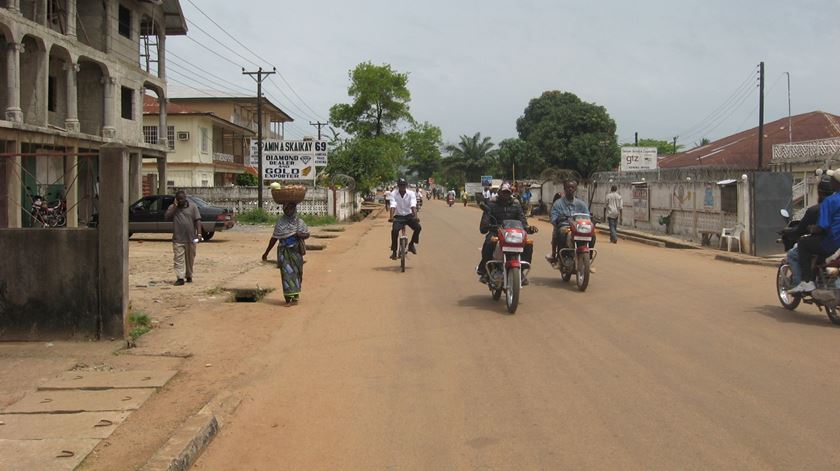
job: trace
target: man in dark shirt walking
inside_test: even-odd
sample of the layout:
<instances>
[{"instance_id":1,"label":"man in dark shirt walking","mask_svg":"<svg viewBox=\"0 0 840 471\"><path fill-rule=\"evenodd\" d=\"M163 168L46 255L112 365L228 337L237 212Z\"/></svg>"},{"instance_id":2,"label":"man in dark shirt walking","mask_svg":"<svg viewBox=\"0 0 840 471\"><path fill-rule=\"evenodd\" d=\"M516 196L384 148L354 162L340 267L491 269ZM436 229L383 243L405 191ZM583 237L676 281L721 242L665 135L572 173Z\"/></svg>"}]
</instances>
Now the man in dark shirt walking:
<instances>
[{"instance_id":1,"label":"man in dark shirt walking","mask_svg":"<svg viewBox=\"0 0 840 471\"><path fill-rule=\"evenodd\" d=\"M197 244L201 238L201 217L197 206L190 204L184 191L180 189L175 195L175 201L166 211L164 220L173 222L173 236L174 268L177 278L175 285L180 286L187 282L192 282L193 268Z\"/></svg>"}]
</instances>

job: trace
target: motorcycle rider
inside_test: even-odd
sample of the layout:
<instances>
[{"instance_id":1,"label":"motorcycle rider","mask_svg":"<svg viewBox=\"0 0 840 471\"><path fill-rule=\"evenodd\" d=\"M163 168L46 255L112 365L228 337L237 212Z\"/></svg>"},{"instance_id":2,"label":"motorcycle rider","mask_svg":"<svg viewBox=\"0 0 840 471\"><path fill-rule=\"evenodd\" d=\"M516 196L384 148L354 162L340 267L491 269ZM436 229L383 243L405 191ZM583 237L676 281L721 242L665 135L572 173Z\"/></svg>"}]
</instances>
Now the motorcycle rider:
<instances>
[{"instance_id":1,"label":"motorcycle rider","mask_svg":"<svg viewBox=\"0 0 840 471\"><path fill-rule=\"evenodd\" d=\"M802 237L808 233L808 228L812 225L817 224L819 216L819 205L829 196L833 193L831 186L831 177L825 174L821 179L818 185L818 203L809 207L805 212L795 229L790 235L790 240L798 241ZM794 245L787 253L786 258L792 274L792 284L794 287L801 282L801 277L798 245Z\"/></svg>"},{"instance_id":2,"label":"motorcycle rider","mask_svg":"<svg viewBox=\"0 0 840 471\"><path fill-rule=\"evenodd\" d=\"M391 195L391 204L388 222L392 222L391 241L391 254L390 259L397 260L397 239L399 233L406 224L413 229L412 237L407 249L411 252L415 254L417 253L415 245L419 243L419 235L421 228L417 214L417 201L416 194L412 191L407 189L407 183L404 178L400 178L397 183L397 190L394 190Z\"/></svg>"},{"instance_id":3,"label":"motorcycle rider","mask_svg":"<svg viewBox=\"0 0 840 471\"><path fill-rule=\"evenodd\" d=\"M512 189L510 183L503 183L495 200L486 204L480 223L480 232L486 235L482 250L482 258L475 272L481 276L480 281L485 284L488 280L486 269L486 263L492 259L495 246L491 239L495 234L491 229L495 228L505 220L519 220L529 234L537 233L539 229L534 226L529 226L521 206L512 197ZM532 259L533 245L525 245L521 259L530 265ZM527 274L529 269L522 269L522 285L528 285Z\"/></svg>"},{"instance_id":4,"label":"motorcycle rider","mask_svg":"<svg viewBox=\"0 0 840 471\"><path fill-rule=\"evenodd\" d=\"M840 172L836 171L831 175L831 188L834 193L828 197L820 204L817 224L811 225L808 229L812 236L804 237L797 243L799 255L799 267L802 281L790 291L791 293L810 292L816 289L813 279L813 273L811 269L812 256L827 256L832 254L840 248L840 193L837 193L840 188Z\"/></svg>"},{"instance_id":5,"label":"motorcycle rider","mask_svg":"<svg viewBox=\"0 0 840 471\"><path fill-rule=\"evenodd\" d=\"M568 179L564 181L564 196L558 199L555 194L555 200L550 213L550 220L554 228L552 240L552 249L551 254L546 256L546 260L553 265L559 262L554 258L558 247L567 247L567 235L562 234L562 227L569 227L569 218L574 214L582 213L585 214L590 214L588 207L585 202L575 196L578 184L576 180L572 179ZM596 239L593 231L590 244L590 248L594 248Z\"/></svg>"}]
</instances>

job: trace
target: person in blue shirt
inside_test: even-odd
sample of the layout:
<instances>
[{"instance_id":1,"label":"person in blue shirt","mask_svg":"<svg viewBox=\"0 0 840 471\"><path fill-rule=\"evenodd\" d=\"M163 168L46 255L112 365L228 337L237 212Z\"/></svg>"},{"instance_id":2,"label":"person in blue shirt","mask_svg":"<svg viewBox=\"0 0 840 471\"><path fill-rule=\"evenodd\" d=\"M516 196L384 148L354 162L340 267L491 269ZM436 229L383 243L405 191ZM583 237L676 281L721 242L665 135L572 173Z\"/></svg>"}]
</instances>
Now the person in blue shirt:
<instances>
[{"instance_id":1,"label":"person in blue shirt","mask_svg":"<svg viewBox=\"0 0 840 471\"><path fill-rule=\"evenodd\" d=\"M813 256L829 256L840 248L840 192L840 171L835 171L832 175L831 188L834 193L820 204L817 224L808 228L812 235L801 238L797 244L799 255L800 271L802 280L797 286L790 290L791 293L810 292L816 289L813 279L813 273L811 266Z\"/></svg>"},{"instance_id":2,"label":"person in blue shirt","mask_svg":"<svg viewBox=\"0 0 840 471\"><path fill-rule=\"evenodd\" d=\"M574 214L590 214L587 204L582 200L575 196L578 184L576 180L566 180L564 183L564 196L559 198L555 198L550 215L550 220L555 229L552 239L552 250L550 255L546 256L546 259L553 264L557 263L555 256L558 246L565 247L567 242L562 234L561 227L569 227L569 218ZM595 243L595 235L593 232L590 247L594 247Z\"/></svg>"}]
</instances>

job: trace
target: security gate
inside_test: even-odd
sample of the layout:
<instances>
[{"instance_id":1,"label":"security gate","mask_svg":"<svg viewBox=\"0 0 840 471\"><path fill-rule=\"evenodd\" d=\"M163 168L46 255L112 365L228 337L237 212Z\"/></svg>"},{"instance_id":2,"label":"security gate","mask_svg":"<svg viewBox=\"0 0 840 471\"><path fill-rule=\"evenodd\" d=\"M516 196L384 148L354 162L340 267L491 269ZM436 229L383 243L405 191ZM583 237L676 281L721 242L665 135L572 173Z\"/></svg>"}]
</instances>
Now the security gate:
<instances>
[{"instance_id":1,"label":"security gate","mask_svg":"<svg viewBox=\"0 0 840 471\"><path fill-rule=\"evenodd\" d=\"M792 174L785 172L754 172L751 187L752 217L752 229L751 233L754 256L767 256L780 253L784 251L783 247L775 242L778 237L777 232L782 229L785 222L779 213L781 209L791 209L793 180Z\"/></svg>"}]
</instances>

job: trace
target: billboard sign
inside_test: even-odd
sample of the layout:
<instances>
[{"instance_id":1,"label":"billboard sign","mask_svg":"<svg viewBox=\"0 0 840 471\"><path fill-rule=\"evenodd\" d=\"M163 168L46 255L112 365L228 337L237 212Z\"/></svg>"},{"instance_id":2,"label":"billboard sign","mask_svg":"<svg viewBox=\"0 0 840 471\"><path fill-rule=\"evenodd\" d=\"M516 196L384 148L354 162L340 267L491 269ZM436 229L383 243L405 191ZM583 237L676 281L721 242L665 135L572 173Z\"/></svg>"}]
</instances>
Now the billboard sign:
<instances>
[{"instance_id":1,"label":"billboard sign","mask_svg":"<svg viewBox=\"0 0 840 471\"><path fill-rule=\"evenodd\" d=\"M262 179L270 181L299 180L315 180L314 146L315 141L295 141L273 140L262 140L263 172ZM257 155L256 141L252 140L251 156Z\"/></svg>"},{"instance_id":2,"label":"billboard sign","mask_svg":"<svg viewBox=\"0 0 840 471\"><path fill-rule=\"evenodd\" d=\"M621 154L620 171L650 170L658 168L657 153L657 148L653 147L621 147Z\"/></svg>"}]
</instances>

